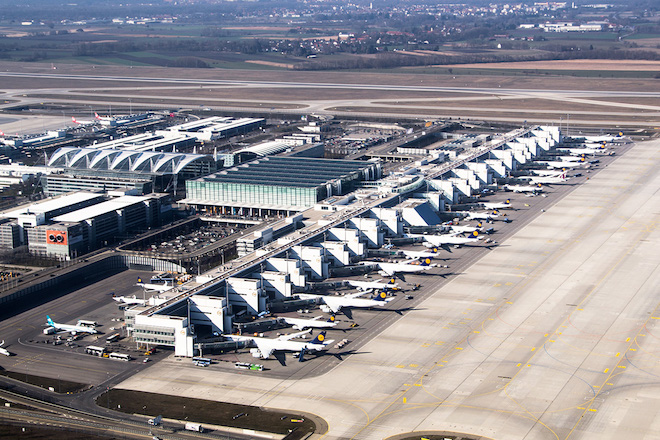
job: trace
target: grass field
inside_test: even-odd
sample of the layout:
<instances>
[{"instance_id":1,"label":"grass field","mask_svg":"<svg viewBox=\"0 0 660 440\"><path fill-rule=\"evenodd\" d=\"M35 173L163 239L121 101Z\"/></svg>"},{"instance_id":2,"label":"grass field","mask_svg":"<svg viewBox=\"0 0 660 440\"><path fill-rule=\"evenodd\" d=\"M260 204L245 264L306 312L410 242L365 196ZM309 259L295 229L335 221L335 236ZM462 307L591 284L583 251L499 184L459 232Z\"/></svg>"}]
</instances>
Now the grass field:
<instances>
[{"instance_id":1,"label":"grass field","mask_svg":"<svg viewBox=\"0 0 660 440\"><path fill-rule=\"evenodd\" d=\"M267 410L259 407L186 398L183 397L114 389L98 397L97 405L127 413L138 414L153 417L159 414L168 419L185 420L200 423L271 432L279 434L286 434L295 429L296 435L287 439L303 438L309 433L314 432L317 428L314 422L303 414L293 414L277 411Z\"/></svg>"},{"instance_id":2,"label":"grass field","mask_svg":"<svg viewBox=\"0 0 660 440\"><path fill-rule=\"evenodd\" d=\"M62 380L58 378L53 378L30 375L30 374L4 370L0 370L0 375L12 378L19 381L46 389L53 388L54 392L61 393L74 393L82 391L89 388L90 385L79 383Z\"/></svg>"}]
</instances>

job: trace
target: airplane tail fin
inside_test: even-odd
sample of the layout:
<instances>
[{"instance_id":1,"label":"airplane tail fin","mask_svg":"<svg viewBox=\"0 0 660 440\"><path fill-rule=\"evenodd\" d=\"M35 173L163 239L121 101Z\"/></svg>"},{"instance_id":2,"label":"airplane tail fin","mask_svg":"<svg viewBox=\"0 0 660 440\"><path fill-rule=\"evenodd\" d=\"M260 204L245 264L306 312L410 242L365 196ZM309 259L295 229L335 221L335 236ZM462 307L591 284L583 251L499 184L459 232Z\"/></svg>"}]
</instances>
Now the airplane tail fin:
<instances>
[{"instance_id":1,"label":"airplane tail fin","mask_svg":"<svg viewBox=\"0 0 660 440\"><path fill-rule=\"evenodd\" d=\"M95 119L99 120L102 118L98 115L99 114L95 112L94 114L95 118Z\"/></svg>"},{"instance_id":2,"label":"airplane tail fin","mask_svg":"<svg viewBox=\"0 0 660 440\"><path fill-rule=\"evenodd\" d=\"M334 313L332 313L326 322L333 323L336 321L336 318Z\"/></svg>"},{"instance_id":3,"label":"airplane tail fin","mask_svg":"<svg viewBox=\"0 0 660 440\"><path fill-rule=\"evenodd\" d=\"M617 137L622 137L624 134L622 131L619 131Z\"/></svg>"},{"instance_id":4,"label":"airplane tail fin","mask_svg":"<svg viewBox=\"0 0 660 440\"><path fill-rule=\"evenodd\" d=\"M378 301L385 301L387 297L387 293L384 291L383 291L379 293L378 294L377 296L373 298L373 300Z\"/></svg>"},{"instance_id":5,"label":"airplane tail fin","mask_svg":"<svg viewBox=\"0 0 660 440\"><path fill-rule=\"evenodd\" d=\"M491 214L492 215L499 215L499 211L497 210L493 210Z\"/></svg>"},{"instance_id":6,"label":"airplane tail fin","mask_svg":"<svg viewBox=\"0 0 660 440\"><path fill-rule=\"evenodd\" d=\"M511 203L510 199L508 199L503 203L506 205L510 205Z\"/></svg>"},{"instance_id":7,"label":"airplane tail fin","mask_svg":"<svg viewBox=\"0 0 660 440\"><path fill-rule=\"evenodd\" d=\"M78 122L75 118L75 117L70 118L72 119L72 122L78 124Z\"/></svg>"},{"instance_id":8,"label":"airplane tail fin","mask_svg":"<svg viewBox=\"0 0 660 440\"><path fill-rule=\"evenodd\" d=\"M325 331L321 331L310 343L311 344L323 344L323 343L325 340L326 333Z\"/></svg>"},{"instance_id":9,"label":"airplane tail fin","mask_svg":"<svg viewBox=\"0 0 660 440\"><path fill-rule=\"evenodd\" d=\"M141 277L138 276L137 279L137 283L142 283L142 281Z\"/></svg>"},{"instance_id":10,"label":"airplane tail fin","mask_svg":"<svg viewBox=\"0 0 660 440\"><path fill-rule=\"evenodd\" d=\"M396 278L392 277L387 284L392 284L390 285L396 284L395 279Z\"/></svg>"},{"instance_id":11,"label":"airplane tail fin","mask_svg":"<svg viewBox=\"0 0 660 440\"><path fill-rule=\"evenodd\" d=\"M53 326L54 328L54 323L48 314L47 316L47 321L48 325Z\"/></svg>"},{"instance_id":12,"label":"airplane tail fin","mask_svg":"<svg viewBox=\"0 0 660 440\"><path fill-rule=\"evenodd\" d=\"M478 238L479 236L478 230L477 232L475 229L475 232L474 230L470 236L472 238Z\"/></svg>"},{"instance_id":13,"label":"airplane tail fin","mask_svg":"<svg viewBox=\"0 0 660 440\"><path fill-rule=\"evenodd\" d=\"M480 221L477 225L477 228L482 228L483 226L481 222Z\"/></svg>"},{"instance_id":14,"label":"airplane tail fin","mask_svg":"<svg viewBox=\"0 0 660 440\"><path fill-rule=\"evenodd\" d=\"M425 258L420 262L420 266L430 266L431 262L431 259L429 258Z\"/></svg>"}]
</instances>

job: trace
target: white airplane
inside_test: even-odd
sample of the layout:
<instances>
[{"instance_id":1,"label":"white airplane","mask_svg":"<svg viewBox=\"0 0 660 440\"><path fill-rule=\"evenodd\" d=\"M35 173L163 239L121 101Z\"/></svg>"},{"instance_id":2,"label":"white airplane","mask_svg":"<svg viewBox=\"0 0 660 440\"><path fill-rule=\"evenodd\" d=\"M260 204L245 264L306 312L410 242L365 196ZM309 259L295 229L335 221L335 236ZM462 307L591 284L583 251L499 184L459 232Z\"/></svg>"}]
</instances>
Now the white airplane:
<instances>
[{"instance_id":1,"label":"white airplane","mask_svg":"<svg viewBox=\"0 0 660 440\"><path fill-rule=\"evenodd\" d=\"M259 357L263 359L267 359L276 351L285 351L300 352L299 362L303 360L303 356L306 351L322 351L327 350L328 346L334 340L325 340L326 332L324 331L318 334L312 341L306 342L293 341L292 339L300 337L304 334L308 334L311 330L281 336L275 339L251 336L227 335L223 335L227 340L247 342L256 346L258 350L255 357Z\"/></svg>"},{"instance_id":2,"label":"white airplane","mask_svg":"<svg viewBox=\"0 0 660 440\"><path fill-rule=\"evenodd\" d=\"M481 202L480 204L484 206L487 209L494 209L492 210L503 209L512 208L511 202L510 199L505 200L507 201L501 202Z\"/></svg>"},{"instance_id":3,"label":"white airplane","mask_svg":"<svg viewBox=\"0 0 660 440\"><path fill-rule=\"evenodd\" d=\"M383 276L393 276L398 273L415 273L430 270L432 267L430 259L426 259L418 264L411 264L410 262L392 263L369 261L364 261L360 264L369 265L376 265L379 269L379 273L383 274Z\"/></svg>"},{"instance_id":4,"label":"white airplane","mask_svg":"<svg viewBox=\"0 0 660 440\"><path fill-rule=\"evenodd\" d=\"M573 156L575 155L571 155L569 156L561 156L558 158L562 160L560 161L569 162L577 162L586 161L585 155Z\"/></svg>"},{"instance_id":5,"label":"white airplane","mask_svg":"<svg viewBox=\"0 0 660 440\"><path fill-rule=\"evenodd\" d=\"M305 294L297 294L302 299L321 299L330 310L334 313L338 313L343 308L361 308L382 307L396 298L387 296L385 292L380 292L374 299L362 298L358 297L368 292L358 292L358 293L340 296L319 295Z\"/></svg>"},{"instance_id":6,"label":"white airplane","mask_svg":"<svg viewBox=\"0 0 660 440\"><path fill-rule=\"evenodd\" d=\"M145 305L147 302L147 300L137 298L134 294L132 297L123 296L115 297L114 295L112 299L120 303L120 304L129 305Z\"/></svg>"},{"instance_id":7,"label":"white airplane","mask_svg":"<svg viewBox=\"0 0 660 440\"><path fill-rule=\"evenodd\" d=\"M382 289L380 290L394 289L398 288L398 284L393 281L395 279L391 279L388 283L377 281L366 281L350 280L346 280L346 283L351 286L355 287L361 290L365 291L369 289Z\"/></svg>"},{"instance_id":8,"label":"white airplane","mask_svg":"<svg viewBox=\"0 0 660 440\"><path fill-rule=\"evenodd\" d=\"M489 212L475 212L467 211L459 212L465 215L467 220L489 220L493 218L497 218L499 215L499 211L495 210Z\"/></svg>"},{"instance_id":9,"label":"white airplane","mask_svg":"<svg viewBox=\"0 0 660 440\"><path fill-rule=\"evenodd\" d=\"M83 125L89 125L96 124L96 121L92 120L78 120L74 117L72 117L72 121L74 124Z\"/></svg>"},{"instance_id":10,"label":"white airplane","mask_svg":"<svg viewBox=\"0 0 660 440\"><path fill-rule=\"evenodd\" d=\"M550 161L538 162L544 164L550 169L561 169L578 167L586 164L586 160L582 157L577 161Z\"/></svg>"},{"instance_id":11,"label":"white airplane","mask_svg":"<svg viewBox=\"0 0 660 440\"><path fill-rule=\"evenodd\" d=\"M505 185L504 188L506 190L512 191L516 193L532 193L541 192L542 188L540 184L538 184L533 186L515 185Z\"/></svg>"},{"instance_id":12,"label":"white airplane","mask_svg":"<svg viewBox=\"0 0 660 440\"><path fill-rule=\"evenodd\" d=\"M87 333L94 334L99 332L91 327L84 326L78 325L60 324L55 322L47 315L47 325L53 328L57 331L68 332L72 334L83 333Z\"/></svg>"},{"instance_id":13,"label":"white airplane","mask_svg":"<svg viewBox=\"0 0 660 440\"><path fill-rule=\"evenodd\" d=\"M96 112L94 113L96 121L111 121L115 119L112 117L101 116L97 113Z\"/></svg>"},{"instance_id":14,"label":"white airplane","mask_svg":"<svg viewBox=\"0 0 660 440\"><path fill-rule=\"evenodd\" d=\"M423 259L421 260L432 259L438 257L438 247L434 247L427 251L414 251L404 250L400 251L405 255L406 258L411 259Z\"/></svg>"},{"instance_id":15,"label":"white airplane","mask_svg":"<svg viewBox=\"0 0 660 440\"><path fill-rule=\"evenodd\" d=\"M3 346L5 341L3 340L4 341L0 342L0 354L7 356L12 356L12 355L9 351L1 347Z\"/></svg>"},{"instance_id":16,"label":"white airplane","mask_svg":"<svg viewBox=\"0 0 660 440\"><path fill-rule=\"evenodd\" d=\"M552 170L545 169L541 170L530 170L531 173L538 176L551 176L555 177L562 174L565 171L557 170ZM527 176L524 176L520 178L523 178Z\"/></svg>"},{"instance_id":17,"label":"white airplane","mask_svg":"<svg viewBox=\"0 0 660 440\"><path fill-rule=\"evenodd\" d=\"M334 313L330 318L325 321L320 321L324 316L318 316L314 318L310 319L284 317L280 318L288 324L292 325L294 329L304 330L310 328L328 328L335 327L336 325Z\"/></svg>"},{"instance_id":18,"label":"white airplane","mask_svg":"<svg viewBox=\"0 0 660 440\"><path fill-rule=\"evenodd\" d=\"M437 246L460 245L474 244L479 243L481 238L476 230L470 236L466 237L456 234L427 235L422 236L427 243L424 245L428 247Z\"/></svg>"},{"instance_id":19,"label":"white airplane","mask_svg":"<svg viewBox=\"0 0 660 440\"><path fill-rule=\"evenodd\" d=\"M535 185L542 184L553 184L566 182L568 179L565 171L563 173L557 176L539 176L530 178L530 183ZM528 177L530 176L525 176Z\"/></svg>"},{"instance_id":20,"label":"white airplane","mask_svg":"<svg viewBox=\"0 0 660 440\"><path fill-rule=\"evenodd\" d=\"M472 233L476 231L481 231L482 227L482 223L480 222L476 225L478 226L460 225L451 225L450 228L453 233L458 233L456 234L465 233Z\"/></svg>"},{"instance_id":21,"label":"white airplane","mask_svg":"<svg viewBox=\"0 0 660 440\"><path fill-rule=\"evenodd\" d=\"M138 277L136 285L142 287L147 290L151 291L155 291L161 293L170 290L174 288L174 286L169 284L166 281L165 284L159 284L143 283L140 277Z\"/></svg>"},{"instance_id":22,"label":"white airplane","mask_svg":"<svg viewBox=\"0 0 660 440\"><path fill-rule=\"evenodd\" d=\"M594 147L590 147L586 146L582 148L571 148L561 149L560 151L568 152L571 156L594 155L597 153L604 153L608 151L602 145L598 144L594 144L593 143Z\"/></svg>"},{"instance_id":23,"label":"white airplane","mask_svg":"<svg viewBox=\"0 0 660 440\"><path fill-rule=\"evenodd\" d=\"M616 139L619 138L623 137L623 132L619 132L617 135L613 135L607 134L609 135L593 136L582 136L577 139L583 139L588 142L596 142L600 143L605 142L611 142Z\"/></svg>"}]
</instances>

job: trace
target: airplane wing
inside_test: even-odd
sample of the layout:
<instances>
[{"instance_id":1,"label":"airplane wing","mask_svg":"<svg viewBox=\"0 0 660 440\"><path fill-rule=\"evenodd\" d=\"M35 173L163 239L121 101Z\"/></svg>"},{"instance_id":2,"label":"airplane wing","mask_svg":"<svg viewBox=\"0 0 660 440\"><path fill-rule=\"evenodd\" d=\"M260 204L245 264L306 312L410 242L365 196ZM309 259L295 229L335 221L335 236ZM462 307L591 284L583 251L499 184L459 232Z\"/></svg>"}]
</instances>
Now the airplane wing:
<instances>
[{"instance_id":1,"label":"airplane wing","mask_svg":"<svg viewBox=\"0 0 660 440\"><path fill-rule=\"evenodd\" d=\"M392 276L394 276L396 272L390 268L386 268L389 266L385 266L379 265L380 270L384 273L391 277Z\"/></svg>"},{"instance_id":2,"label":"airplane wing","mask_svg":"<svg viewBox=\"0 0 660 440\"><path fill-rule=\"evenodd\" d=\"M342 300L341 298L333 297L329 297L325 296L327 297L323 297L323 299L326 305L330 308L333 313L338 313L341 309L343 307Z\"/></svg>"},{"instance_id":3,"label":"airplane wing","mask_svg":"<svg viewBox=\"0 0 660 440\"><path fill-rule=\"evenodd\" d=\"M266 359L270 357L276 348L272 341L265 339L253 339L262 356L262 358Z\"/></svg>"},{"instance_id":4,"label":"airplane wing","mask_svg":"<svg viewBox=\"0 0 660 440\"><path fill-rule=\"evenodd\" d=\"M286 335L279 336L276 340L282 341L286 341L300 337L311 332L311 328L307 330L303 331Z\"/></svg>"},{"instance_id":5,"label":"airplane wing","mask_svg":"<svg viewBox=\"0 0 660 440\"><path fill-rule=\"evenodd\" d=\"M345 295L342 297L347 298L357 298L373 291L374 290L370 288L362 291L351 294Z\"/></svg>"}]
</instances>

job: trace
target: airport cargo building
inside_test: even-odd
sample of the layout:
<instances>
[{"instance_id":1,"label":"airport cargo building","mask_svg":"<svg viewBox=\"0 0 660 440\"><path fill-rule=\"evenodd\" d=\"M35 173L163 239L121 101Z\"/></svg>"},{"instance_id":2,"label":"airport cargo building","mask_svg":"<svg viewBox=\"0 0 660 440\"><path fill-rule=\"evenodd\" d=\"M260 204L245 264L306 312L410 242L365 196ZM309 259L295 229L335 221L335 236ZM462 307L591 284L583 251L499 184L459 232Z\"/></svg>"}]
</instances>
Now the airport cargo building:
<instances>
[{"instance_id":1,"label":"airport cargo building","mask_svg":"<svg viewBox=\"0 0 660 440\"><path fill-rule=\"evenodd\" d=\"M342 195L354 190L359 182L367 180L375 180L381 178L381 167L379 163L359 161L282 157L266 157L213 174L186 182L186 199L179 202L207 212L228 215L244 215L261 217L265 215L286 215L308 209L318 202L334 195Z\"/></svg>"}]
</instances>

